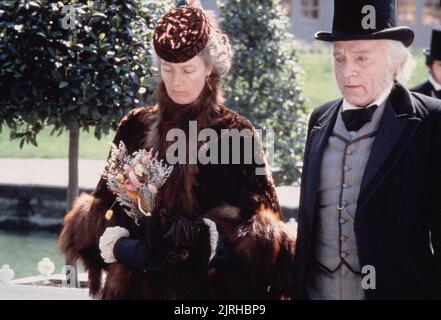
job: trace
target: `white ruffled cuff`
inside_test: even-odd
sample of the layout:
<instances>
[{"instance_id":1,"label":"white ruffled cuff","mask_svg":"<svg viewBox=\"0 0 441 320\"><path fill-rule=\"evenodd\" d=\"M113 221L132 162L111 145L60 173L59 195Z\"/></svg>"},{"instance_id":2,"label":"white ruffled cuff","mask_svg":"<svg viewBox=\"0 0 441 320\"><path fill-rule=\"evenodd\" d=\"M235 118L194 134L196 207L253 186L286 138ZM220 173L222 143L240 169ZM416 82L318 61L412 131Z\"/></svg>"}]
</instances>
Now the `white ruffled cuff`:
<instances>
[{"instance_id":1,"label":"white ruffled cuff","mask_svg":"<svg viewBox=\"0 0 441 320\"><path fill-rule=\"evenodd\" d=\"M103 234L100 238L99 243L99 247L101 252L101 256L106 263L113 263L117 261L115 257L113 252L115 244L119 239L129 237L130 234L128 230L122 227L117 226L115 227L110 227L106 228Z\"/></svg>"},{"instance_id":2,"label":"white ruffled cuff","mask_svg":"<svg viewBox=\"0 0 441 320\"><path fill-rule=\"evenodd\" d=\"M211 261L215 255L219 238L219 236L215 222L210 219L206 218L203 218L204 223L209 227L210 238L210 242L211 252L209 260Z\"/></svg>"}]
</instances>

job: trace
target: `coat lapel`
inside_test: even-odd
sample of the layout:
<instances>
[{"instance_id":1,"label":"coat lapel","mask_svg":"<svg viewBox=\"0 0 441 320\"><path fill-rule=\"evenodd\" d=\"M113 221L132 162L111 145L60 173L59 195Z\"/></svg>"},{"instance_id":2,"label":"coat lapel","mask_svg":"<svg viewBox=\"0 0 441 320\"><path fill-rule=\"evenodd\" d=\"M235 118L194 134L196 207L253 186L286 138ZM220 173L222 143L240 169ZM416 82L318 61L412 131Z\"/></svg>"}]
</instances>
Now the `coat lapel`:
<instances>
[{"instance_id":1,"label":"coat lapel","mask_svg":"<svg viewBox=\"0 0 441 320\"><path fill-rule=\"evenodd\" d=\"M420 122L419 118L415 117L415 112L409 91L403 88L401 85L397 84L392 91L386 104L383 117L380 123L364 173L361 185L357 208L358 213L372 196L391 170L411 140Z\"/></svg>"},{"instance_id":2,"label":"coat lapel","mask_svg":"<svg viewBox=\"0 0 441 320\"><path fill-rule=\"evenodd\" d=\"M306 161L307 167L303 169L308 173L304 175L305 183L305 208L308 219L308 227L311 228L314 215L316 200L316 195L318 186L322 156L335 123L342 100L338 101L327 110L317 122L311 131L309 141L309 150L307 153L308 161Z\"/></svg>"}]
</instances>

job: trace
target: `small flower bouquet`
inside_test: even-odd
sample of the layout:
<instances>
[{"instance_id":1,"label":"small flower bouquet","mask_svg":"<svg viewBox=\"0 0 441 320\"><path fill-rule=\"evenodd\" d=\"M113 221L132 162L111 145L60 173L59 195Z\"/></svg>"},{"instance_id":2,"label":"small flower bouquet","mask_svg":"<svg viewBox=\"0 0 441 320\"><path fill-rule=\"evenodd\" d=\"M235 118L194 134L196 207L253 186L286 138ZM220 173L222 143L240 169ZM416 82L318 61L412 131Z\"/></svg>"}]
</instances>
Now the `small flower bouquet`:
<instances>
[{"instance_id":1,"label":"small flower bouquet","mask_svg":"<svg viewBox=\"0 0 441 320\"><path fill-rule=\"evenodd\" d=\"M103 178L107 180L107 185L112 192L116 195L116 199L127 214L130 217L138 224L138 221L141 217L150 215L154 208L155 198L158 191L164 184L172 172L173 166L166 165L162 160L158 160L158 154L152 155L152 150L148 151L144 149L136 151L130 156L125 145L121 140L119 147L112 143L111 153L103 174ZM113 214L112 207L106 213L106 219L109 221Z\"/></svg>"}]
</instances>

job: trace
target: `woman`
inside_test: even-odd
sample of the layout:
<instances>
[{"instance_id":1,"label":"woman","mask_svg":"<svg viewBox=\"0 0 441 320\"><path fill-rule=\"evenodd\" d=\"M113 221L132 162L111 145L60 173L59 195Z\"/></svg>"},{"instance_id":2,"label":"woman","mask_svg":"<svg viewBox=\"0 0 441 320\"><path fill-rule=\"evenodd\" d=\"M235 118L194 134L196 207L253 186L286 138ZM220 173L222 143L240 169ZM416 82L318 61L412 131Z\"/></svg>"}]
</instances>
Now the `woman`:
<instances>
[{"instance_id":1,"label":"woman","mask_svg":"<svg viewBox=\"0 0 441 320\"><path fill-rule=\"evenodd\" d=\"M186 134L186 160L176 163L170 176L158 192L151 217L146 217L139 227L125 214L102 177L92 195L81 195L65 219L65 223L60 239L60 247L70 260L81 259L89 273L90 294L104 299L235 299L273 299L286 297L291 287L291 264L294 252L294 235L288 231L284 224L274 186L269 170L266 175L256 175L256 169L267 169L266 161L246 163L242 160L247 152L243 138L237 151L231 143L226 157L230 160L239 154L240 164L203 163L192 156L189 145L196 142L198 151L210 144L219 146L222 154L226 129L248 130L250 137L257 146L256 153L263 160L264 154L253 126L247 119L233 112L224 105L219 82L230 69L232 55L228 40L212 18L208 17L201 9L184 6L172 10L159 20L155 28L153 42L162 79L156 89L157 105L152 108L136 108L122 119L113 142L117 145L122 140L130 153L142 149L152 149L168 163L167 151L175 141L168 141L167 134L173 129L182 129ZM213 129L221 138L214 144L212 140L194 141L190 132L191 122L199 133L205 129ZM105 283L101 285L101 271L107 272ZM107 221L106 214L111 206L114 214Z\"/></svg>"}]
</instances>

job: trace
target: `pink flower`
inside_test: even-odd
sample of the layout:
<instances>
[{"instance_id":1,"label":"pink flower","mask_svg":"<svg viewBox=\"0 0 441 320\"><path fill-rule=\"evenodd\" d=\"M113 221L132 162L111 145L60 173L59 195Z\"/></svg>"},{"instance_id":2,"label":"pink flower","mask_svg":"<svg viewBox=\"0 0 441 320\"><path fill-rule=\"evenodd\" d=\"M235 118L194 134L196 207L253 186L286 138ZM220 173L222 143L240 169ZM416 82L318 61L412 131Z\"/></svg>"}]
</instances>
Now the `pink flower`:
<instances>
[{"instance_id":1,"label":"pink flower","mask_svg":"<svg viewBox=\"0 0 441 320\"><path fill-rule=\"evenodd\" d=\"M147 186L148 191L154 194L156 194L158 190L157 189L155 185L149 183Z\"/></svg>"},{"instance_id":2,"label":"pink flower","mask_svg":"<svg viewBox=\"0 0 441 320\"><path fill-rule=\"evenodd\" d=\"M128 183L125 185L126 190L132 192L136 192L137 189L132 184Z\"/></svg>"},{"instance_id":3,"label":"pink flower","mask_svg":"<svg viewBox=\"0 0 441 320\"><path fill-rule=\"evenodd\" d=\"M143 173L143 169L141 164L138 163L134 168L134 171L136 175L142 177Z\"/></svg>"},{"instance_id":4,"label":"pink flower","mask_svg":"<svg viewBox=\"0 0 441 320\"><path fill-rule=\"evenodd\" d=\"M146 156L145 154L142 158L142 162L141 160L143 166L146 167L148 164L150 160L150 158L148 154Z\"/></svg>"},{"instance_id":5,"label":"pink flower","mask_svg":"<svg viewBox=\"0 0 441 320\"><path fill-rule=\"evenodd\" d=\"M139 187L139 182L133 170L130 170L128 174L128 178L130 183L135 189Z\"/></svg>"}]
</instances>

